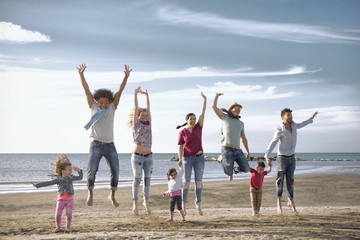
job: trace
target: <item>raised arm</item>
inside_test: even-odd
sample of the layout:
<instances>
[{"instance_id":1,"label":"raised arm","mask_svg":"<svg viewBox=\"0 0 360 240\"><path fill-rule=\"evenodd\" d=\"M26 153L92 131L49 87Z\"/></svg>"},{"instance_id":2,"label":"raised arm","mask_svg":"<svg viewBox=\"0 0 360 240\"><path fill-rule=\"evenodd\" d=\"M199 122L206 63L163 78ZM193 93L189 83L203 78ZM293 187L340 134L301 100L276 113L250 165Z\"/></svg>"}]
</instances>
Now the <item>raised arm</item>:
<instances>
[{"instance_id":1,"label":"raised arm","mask_svg":"<svg viewBox=\"0 0 360 240\"><path fill-rule=\"evenodd\" d=\"M125 75L123 80L119 86L119 87L116 93L115 92L113 103L116 109L120 101L120 97L125 87L129 76L130 76L130 71L131 73L132 69L129 69L129 66L125 64L124 67L124 71Z\"/></svg>"},{"instance_id":2,"label":"raised arm","mask_svg":"<svg viewBox=\"0 0 360 240\"><path fill-rule=\"evenodd\" d=\"M207 99L205 95L201 92L200 96L201 95L203 99L203 102L200 115L199 114L199 119L198 121L201 127L203 126L205 114L206 109Z\"/></svg>"},{"instance_id":3,"label":"raised arm","mask_svg":"<svg viewBox=\"0 0 360 240\"><path fill-rule=\"evenodd\" d=\"M148 115L148 120L151 124L151 116L150 105L150 101L148 91L146 90L145 92L143 91L140 92L146 96L146 107Z\"/></svg>"},{"instance_id":4,"label":"raised arm","mask_svg":"<svg viewBox=\"0 0 360 240\"><path fill-rule=\"evenodd\" d=\"M86 81L84 76L84 72L86 68L86 65L84 64L80 64L77 68L80 77L81 83L83 88L87 99L88 105L90 107L90 109L94 102L93 96Z\"/></svg>"},{"instance_id":5,"label":"raised arm","mask_svg":"<svg viewBox=\"0 0 360 240\"><path fill-rule=\"evenodd\" d=\"M138 118L139 111L138 106L138 98L137 96L140 91L141 93L141 88L140 86L138 87L134 90L134 105L133 114L132 125L134 126Z\"/></svg>"},{"instance_id":6,"label":"raised arm","mask_svg":"<svg viewBox=\"0 0 360 240\"><path fill-rule=\"evenodd\" d=\"M212 108L215 113L221 120L222 117L223 112L222 114L222 112L217 106L218 97L224 94L222 93L216 93L214 98Z\"/></svg>"}]
</instances>

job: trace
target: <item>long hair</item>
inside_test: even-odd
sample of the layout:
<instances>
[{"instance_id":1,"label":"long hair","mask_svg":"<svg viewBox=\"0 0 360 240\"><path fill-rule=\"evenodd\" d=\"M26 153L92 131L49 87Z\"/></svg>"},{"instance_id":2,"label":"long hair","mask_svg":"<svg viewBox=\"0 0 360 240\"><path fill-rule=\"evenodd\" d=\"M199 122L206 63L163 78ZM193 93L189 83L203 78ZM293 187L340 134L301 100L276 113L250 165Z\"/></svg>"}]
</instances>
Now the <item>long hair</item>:
<instances>
[{"instance_id":1,"label":"long hair","mask_svg":"<svg viewBox=\"0 0 360 240\"><path fill-rule=\"evenodd\" d=\"M58 156L53 164L52 164L55 174L54 176L62 176L62 172L67 166L71 166L71 164L67 156L65 155L61 155L59 156Z\"/></svg>"},{"instance_id":2,"label":"long hair","mask_svg":"<svg viewBox=\"0 0 360 240\"><path fill-rule=\"evenodd\" d=\"M188 113L185 117L186 122L191 116L195 116L195 114L193 113ZM187 125L187 122L183 123L185 124L179 125L175 128L178 129Z\"/></svg>"},{"instance_id":3,"label":"long hair","mask_svg":"<svg viewBox=\"0 0 360 240\"><path fill-rule=\"evenodd\" d=\"M128 119L128 124L127 124L129 128L133 127L134 123L133 122L134 109L136 108L132 108L132 109L129 114ZM138 116L136 117L139 117L142 111L143 112L147 112L147 108L140 108L139 106L138 111Z\"/></svg>"}]
</instances>

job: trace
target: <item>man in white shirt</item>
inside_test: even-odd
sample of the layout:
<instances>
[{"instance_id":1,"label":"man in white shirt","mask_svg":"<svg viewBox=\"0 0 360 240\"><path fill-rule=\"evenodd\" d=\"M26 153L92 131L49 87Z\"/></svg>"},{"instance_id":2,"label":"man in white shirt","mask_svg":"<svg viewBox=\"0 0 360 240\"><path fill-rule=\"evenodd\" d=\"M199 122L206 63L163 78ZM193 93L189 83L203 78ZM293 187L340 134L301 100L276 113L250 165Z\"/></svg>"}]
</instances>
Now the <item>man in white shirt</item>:
<instances>
[{"instance_id":1,"label":"man in white shirt","mask_svg":"<svg viewBox=\"0 0 360 240\"><path fill-rule=\"evenodd\" d=\"M278 202L278 206L277 211L280 216L282 214L281 197L282 197L284 180L286 175L286 181L288 200L288 204L296 214L297 212L293 198L294 198L294 191L293 187L294 181L294 173L296 165L295 160L295 150L297 138L297 130L313 122L314 117L316 116L318 112L315 112L308 120L298 123L293 122L292 115L292 111L288 108L286 108L281 111L282 125L276 128L272 139L265 153L265 157L268 165L272 165L269 156L280 139L279 149L278 147L276 162L277 160L277 174L276 183Z\"/></svg>"}]
</instances>

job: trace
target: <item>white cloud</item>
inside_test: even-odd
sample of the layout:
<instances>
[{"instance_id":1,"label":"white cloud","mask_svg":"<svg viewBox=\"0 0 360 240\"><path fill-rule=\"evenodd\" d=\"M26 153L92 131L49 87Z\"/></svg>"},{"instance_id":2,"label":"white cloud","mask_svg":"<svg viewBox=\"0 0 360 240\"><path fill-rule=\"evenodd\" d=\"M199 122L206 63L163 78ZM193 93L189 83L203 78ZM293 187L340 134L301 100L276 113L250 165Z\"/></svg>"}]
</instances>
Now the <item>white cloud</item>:
<instances>
[{"instance_id":1,"label":"white cloud","mask_svg":"<svg viewBox=\"0 0 360 240\"><path fill-rule=\"evenodd\" d=\"M10 22L0 22L0 41L3 41L11 43L21 43L42 42L51 42L51 41L50 37L46 35L36 31L27 30L22 28L21 26L14 24Z\"/></svg>"},{"instance_id":2,"label":"white cloud","mask_svg":"<svg viewBox=\"0 0 360 240\"><path fill-rule=\"evenodd\" d=\"M217 15L209 13L198 13L189 11L181 8L171 7L162 7L158 9L157 17L167 23L182 26L186 25L205 28L213 30L213 31L222 32L235 35L252 37L268 39L301 43L359 43L360 38L339 33L345 31L342 29L337 32L326 27L320 26L314 26L298 24L278 23L272 23L241 19L231 19L223 18ZM351 31L352 34L355 31Z\"/></svg>"}]
</instances>

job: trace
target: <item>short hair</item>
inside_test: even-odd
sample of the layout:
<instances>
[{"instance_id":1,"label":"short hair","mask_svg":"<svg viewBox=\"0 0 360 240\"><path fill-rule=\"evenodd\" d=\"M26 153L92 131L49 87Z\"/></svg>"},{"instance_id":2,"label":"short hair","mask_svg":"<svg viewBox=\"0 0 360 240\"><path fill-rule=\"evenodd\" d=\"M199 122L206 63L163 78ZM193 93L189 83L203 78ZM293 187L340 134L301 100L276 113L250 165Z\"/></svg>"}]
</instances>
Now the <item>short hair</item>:
<instances>
[{"instance_id":1,"label":"short hair","mask_svg":"<svg viewBox=\"0 0 360 240\"><path fill-rule=\"evenodd\" d=\"M289 108L284 108L281 112L281 117L282 117L288 112L292 113L292 110Z\"/></svg>"},{"instance_id":2,"label":"short hair","mask_svg":"<svg viewBox=\"0 0 360 240\"><path fill-rule=\"evenodd\" d=\"M258 161L256 165L257 167L261 167L265 168L265 163L262 161Z\"/></svg>"},{"instance_id":3,"label":"short hair","mask_svg":"<svg viewBox=\"0 0 360 240\"><path fill-rule=\"evenodd\" d=\"M109 99L109 102L113 102L114 97L114 93L110 90L108 89L104 89L105 88L101 89L98 89L94 91L93 97L97 102L101 97Z\"/></svg>"}]
</instances>

